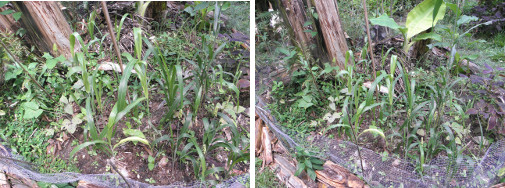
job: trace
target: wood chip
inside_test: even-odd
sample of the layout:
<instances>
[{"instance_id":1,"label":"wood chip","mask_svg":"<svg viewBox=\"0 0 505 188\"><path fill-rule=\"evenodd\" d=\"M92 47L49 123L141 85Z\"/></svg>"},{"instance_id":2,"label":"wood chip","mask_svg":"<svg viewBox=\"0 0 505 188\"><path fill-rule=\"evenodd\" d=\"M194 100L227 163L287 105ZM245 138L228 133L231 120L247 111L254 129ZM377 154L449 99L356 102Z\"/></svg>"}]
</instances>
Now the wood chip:
<instances>
[{"instance_id":1,"label":"wood chip","mask_svg":"<svg viewBox=\"0 0 505 188\"><path fill-rule=\"evenodd\" d=\"M388 88L384 86L380 86L379 92L386 94L390 93L388 92ZM371 86L372 82L368 81L364 83L363 82L363 86L369 89L371 88ZM393 91L393 97L397 97L396 96L394 93L394 89Z\"/></svg>"}]
</instances>

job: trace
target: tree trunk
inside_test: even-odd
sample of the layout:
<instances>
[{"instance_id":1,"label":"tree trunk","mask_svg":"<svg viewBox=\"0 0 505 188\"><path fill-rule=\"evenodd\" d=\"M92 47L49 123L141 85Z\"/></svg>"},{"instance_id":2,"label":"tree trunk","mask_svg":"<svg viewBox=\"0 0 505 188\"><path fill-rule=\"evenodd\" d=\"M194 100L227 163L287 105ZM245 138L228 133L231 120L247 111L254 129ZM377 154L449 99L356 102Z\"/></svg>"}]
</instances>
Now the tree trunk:
<instances>
[{"instance_id":1,"label":"tree trunk","mask_svg":"<svg viewBox=\"0 0 505 188\"><path fill-rule=\"evenodd\" d=\"M308 45L312 44L312 40L310 34L306 32L303 32L307 29L303 26L305 22L310 21L306 14L305 4L300 0L280 0L280 5L279 10L283 16L286 22L287 20L292 31L292 34L296 40L299 44L298 45L303 49L307 49ZM297 45L295 42L293 45Z\"/></svg>"},{"instance_id":2,"label":"tree trunk","mask_svg":"<svg viewBox=\"0 0 505 188\"><path fill-rule=\"evenodd\" d=\"M348 51L347 43L345 39L345 35L340 23L338 7L337 2L333 0L314 0L315 4L319 17L319 21L327 51L329 56L332 61L335 60L333 64L334 66L337 65L342 69L344 68L345 58L345 52Z\"/></svg>"},{"instance_id":3,"label":"tree trunk","mask_svg":"<svg viewBox=\"0 0 505 188\"><path fill-rule=\"evenodd\" d=\"M426 54L429 50L428 45L431 43L431 39L424 39L426 40L422 40L415 42L411 48L410 50L409 48L408 57L412 60L417 60L421 59L424 54ZM421 34L428 33L432 31L431 27L430 29L427 30L419 34Z\"/></svg>"},{"instance_id":4,"label":"tree trunk","mask_svg":"<svg viewBox=\"0 0 505 188\"><path fill-rule=\"evenodd\" d=\"M67 58L71 58L69 37L72 33L70 27L61 11L57 2L42 2L27 1L23 2L12 2L18 11L22 11L22 16L20 20L22 29L23 28L27 31L26 35L30 44L36 46L40 52L50 52L54 57L61 55ZM57 51L52 50L54 45L57 49ZM0 23L0 25L4 25L6 23ZM0 20L0 22L4 20Z\"/></svg>"},{"instance_id":5,"label":"tree trunk","mask_svg":"<svg viewBox=\"0 0 505 188\"><path fill-rule=\"evenodd\" d=\"M276 6L280 12L283 19L287 21L287 25L290 29L291 35L297 40L292 43L298 46L305 52L310 51L310 53L314 59L318 59L322 62L327 62L335 59L337 61L331 64L344 69L345 53L348 49L344 33L342 29L338 15L338 7L335 1L331 0L315 0L317 1L307 0L305 3L301 0L279 0L279 5ZM310 8L312 2L315 3L315 7L318 14L318 18L319 22L306 25L307 21L315 21L312 16L307 14L308 13L306 7ZM313 37L311 35L307 30L313 31L317 31L317 35Z\"/></svg>"},{"instance_id":6,"label":"tree trunk","mask_svg":"<svg viewBox=\"0 0 505 188\"><path fill-rule=\"evenodd\" d=\"M14 32L19 28L19 24L16 24L16 23L11 14L7 15L4 15L0 14L0 31L3 32L8 32L6 31ZM7 9L5 6L0 8L0 12L7 10Z\"/></svg>"},{"instance_id":7,"label":"tree trunk","mask_svg":"<svg viewBox=\"0 0 505 188\"><path fill-rule=\"evenodd\" d=\"M156 21L161 24L162 20L163 22L164 15L166 15L167 14L163 12L166 11L168 7L167 6L167 2L165 1L152 1L148 6L148 7L146 11L146 17L152 18Z\"/></svg>"}]
</instances>

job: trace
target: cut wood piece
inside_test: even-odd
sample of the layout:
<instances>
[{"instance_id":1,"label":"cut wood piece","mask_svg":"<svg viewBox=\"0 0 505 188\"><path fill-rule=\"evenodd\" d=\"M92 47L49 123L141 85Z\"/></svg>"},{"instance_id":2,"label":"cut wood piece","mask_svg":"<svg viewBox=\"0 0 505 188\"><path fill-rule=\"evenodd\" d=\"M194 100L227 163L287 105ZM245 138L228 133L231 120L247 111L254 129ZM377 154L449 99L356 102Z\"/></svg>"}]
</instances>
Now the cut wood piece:
<instances>
[{"instance_id":1,"label":"cut wood piece","mask_svg":"<svg viewBox=\"0 0 505 188\"><path fill-rule=\"evenodd\" d=\"M319 22L321 26L322 33L325 45L329 55L331 61L335 60L335 63L332 65L339 65L340 69L344 69L345 61L345 54L348 50L348 48L344 33L340 22L337 1L331 0L315 0L315 5L317 12L319 16Z\"/></svg>"},{"instance_id":2,"label":"cut wood piece","mask_svg":"<svg viewBox=\"0 0 505 188\"><path fill-rule=\"evenodd\" d=\"M271 145L271 141L268 127L263 127L262 132L262 146L264 149L263 154L264 152L264 157L263 159L264 165L267 165L273 162L272 149Z\"/></svg>"},{"instance_id":3,"label":"cut wood piece","mask_svg":"<svg viewBox=\"0 0 505 188\"><path fill-rule=\"evenodd\" d=\"M39 187L37 183L34 181L26 177L20 175L8 173L8 172L4 175L6 175L7 179L9 179L11 183L12 187L24 187L37 188ZM2 167L4 169L9 167Z\"/></svg>"},{"instance_id":4,"label":"cut wood piece","mask_svg":"<svg viewBox=\"0 0 505 188\"><path fill-rule=\"evenodd\" d=\"M98 70L111 71L111 70L117 72L121 72L121 68L119 64L111 62L103 62L99 65ZM131 73L136 74L136 72L133 68ZM123 65L123 69L127 68L126 67L126 65Z\"/></svg>"},{"instance_id":5,"label":"cut wood piece","mask_svg":"<svg viewBox=\"0 0 505 188\"><path fill-rule=\"evenodd\" d=\"M263 126L263 121L259 118L257 114L256 115L255 132L255 147L256 155L258 155L261 151L261 141L262 135L261 137L262 132L263 131L261 131L264 125Z\"/></svg>"},{"instance_id":6,"label":"cut wood piece","mask_svg":"<svg viewBox=\"0 0 505 188\"><path fill-rule=\"evenodd\" d=\"M321 183L318 184L326 184L317 187L324 187L326 186L340 188L345 188L349 187L351 188L355 188L370 187L365 184L362 180L353 174L345 168L338 165L330 161L326 161L323 167L325 169L316 171L317 180Z\"/></svg>"},{"instance_id":7,"label":"cut wood piece","mask_svg":"<svg viewBox=\"0 0 505 188\"><path fill-rule=\"evenodd\" d=\"M388 92L388 88L384 86L380 86L379 92L386 94L390 93ZM368 81L364 83L363 82L363 86L369 89L371 88L371 86L372 82ZM393 97L397 97L396 96L394 93L394 89L393 91Z\"/></svg>"},{"instance_id":8,"label":"cut wood piece","mask_svg":"<svg viewBox=\"0 0 505 188\"><path fill-rule=\"evenodd\" d=\"M84 181L82 181L82 180L78 182L77 188L105 188L100 186L94 185L92 183Z\"/></svg>"},{"instance_id":9,"label":"cut wood piece","mask_svg":"<svg viewBox=\"0 0 505 188\"><path fill-rule=\"evenodd\" d=\"M461 62L461 67L465 67L466 68L468 67L472 73L476 73L480 72L480 67L474 63L466 59L463 59Z\"/></svg>"},{"instance_id":10,"label":"cut wood piece","mask_svg":"<svg viewBox=\"0 0 505 188\"><path fill-rule=\"evenodd\" d=\"M505 183L499 183L501 184L497 184L489 188L505 188Z\"/></svg>"},{"instance_id":11,"label":"cut wood piece","mask_svg":"<svg viewBox=\"0 0 505 188\"><path fill-rule=\"evenodd\" d=\"M308 187L304 182L304 181L294 175L294 174L296 170L295 166L289 162L283 157L275 154L274 158L274 162L275 162L271 167L273 170L278 171L277 175L278 179L282 180L286 186L286 187L291 188L304 188Z\"/></svg>"},{"instance_id":12,"label":"cut wood piece","mask_svg":"<svg viewBox=\"0 0 505 188\"><path fill-rule=\"evenodd\" d=\"M4 173L0 173L0 188L10 188L10 185L6 176Z\"/></svg>"}]
</instances>

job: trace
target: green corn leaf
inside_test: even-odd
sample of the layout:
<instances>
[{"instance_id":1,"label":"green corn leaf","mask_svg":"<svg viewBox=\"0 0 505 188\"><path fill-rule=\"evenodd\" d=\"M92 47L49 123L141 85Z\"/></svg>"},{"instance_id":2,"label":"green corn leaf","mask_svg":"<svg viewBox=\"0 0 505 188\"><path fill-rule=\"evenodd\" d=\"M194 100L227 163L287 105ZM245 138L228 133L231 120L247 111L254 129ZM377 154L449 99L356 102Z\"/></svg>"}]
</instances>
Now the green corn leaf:
<instances>
[{"instance_id":1,"label":"green corn leaf","mask_svg":"<svg viewBox=\"0 0 505 188\"><path fill-rule=\"evenodd\" d=\"M119 24L120 25L116 27L116 31L117 35L116 40L119 41L120 37L121 30L123 26L124 21L127 17L129 14L127 13L123 15L121 20Z\"/></svg>"},{"instance_id":2,"label":"green corn leaf","mask_svg":"<svg viewBox=\"0 0 505 188\"><path fill-rule=\"evenodd\" d=\"M135 53L137 57L138 60L141 60L142 46L142 30L139 28L135 27L134 29L133 27L133 31L135 46ZM148 4L147 2L146 4Z\"/></svg>"},{"instance_id":3,"label":"green corn leaf","mask_svg":"<svg viewBox=\"0 0 505 188\"><path fill-rule=\"evenodd\" d=\"M127 142L140 142L151 147L149 143L150 142L146 140L146 139L134 136L133 137L129 137L121 140L116 144L114 145L113 149L114 149L119 146Z\"/></svg>"},{"instance_id":4,"label":"green corn leaf","mask_svg":"<svg viewBox=\"0 0 505 188\"><path fill-rule=\"evenodd\" d=\"M135 107L141 102L147 98L143 97L141 98L139 98L134 101L121 111L118 113L116 119L115 117L115 121L114 125L115 124L121 119L128 113L129 113L129 111Z\"/></svg>"},{"instance_id":5,"label":"green corn leaf","mask_svg":"<svg viewBox=\"0 0 505 188\"><path fill-rule=\"evenodd\" d=\"M365 130L361 133L358 135L358 139L362 134L369 132L373 134L374 135L380 135L385 141L387 146L387 141L386 137L384 133L381 129L374 126L370 126L369 128Z\"/></svg>"},{"instance_id":6,"label":"green corn leaf","mask_svg":"<svg viewBox=\"0 0 505 188\"><path fill-rule=\"evenodd\" d=\"M221 44L216 50L215 50L211 56L213 58L210 60L214 60L216 57L223 49L226 45L226 43Z\"/></svg>"},{"instance_id":7,"label":"green corn leaf","mask_svg":"<svg viewBox=\"0 0 505 188\"><path fill-rule=\"evenodd\" d=\"M118 106L118 111L122 111L126 106L126 96L128 85L128 81L132 72L132 70L135 65L138 61L136 60L132 60L134 61L130 61L124 70L124 71L122 74L122 75L118 89L118 100L117 102Z\"/></svg>"},{"instance_id":8,"label":"green corn leaf","mask_svg":"<svg viewBox=\"0 0 505 188\"><path fill-rule=\"evenodd\" d=\"M215 167L210 169L206 171L205 172L204 177L207 177L209 175L220 172L224 172L226 170L222 167Z\"/></svg>"},{"instance_id":9,"label":"green corn leaf","mask_svg":"<svg viewBox=\"0 0 505 188\"><path fill-rule=\"evenodd\" d=\"M70 153L70 158L74 158L73 157L75 154L76 153L82 149L86 148L86 147L98 144L106 144L108 143L102 140L95 140L93 141L86 142L84 143L79 145L73 149Z\"/></svg>"},{"instance_id":10,"label":"green corn leaf","mask_svg":"<svg viewBox=\"0 0 505 188\"><path fill-rule=\"evenodd\" d=\"M387 76L390 76L387 74L381 74L380 76L376 78L374 82L372 83L370 88L366 96L366 103L369 105L373 103L373 95L378 86L379 82Z\"/></svg>"}]
</instances>

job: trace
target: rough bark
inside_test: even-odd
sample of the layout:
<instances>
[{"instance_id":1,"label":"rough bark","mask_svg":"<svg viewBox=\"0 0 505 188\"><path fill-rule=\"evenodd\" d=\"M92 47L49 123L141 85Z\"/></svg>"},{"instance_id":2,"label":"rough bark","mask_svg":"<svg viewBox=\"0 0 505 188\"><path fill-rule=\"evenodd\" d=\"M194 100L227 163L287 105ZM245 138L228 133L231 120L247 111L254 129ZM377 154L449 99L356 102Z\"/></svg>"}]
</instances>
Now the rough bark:
<instances>
[{"instance_id":1,"label":"rough bark","mask_svg":"<svg viewBox=\"0 0 505 188\"><path fill-rule=\"evenodd\" d=\"M345 35L340 23L338 7L336 1L332 0L315 0L315 6L319 16L319 21L326 49L331 60L335 59L337 61L332 65L338 65L342 69L344 68L345 58L345 53L348 49L347 44L345 39Z\"/></svg>"},{"instance_id":2,"label":"rough bark","mask_svg":"<svg viewBox=\"0 0 505 188\"><path fill-rule=\"evenodd\" d=\"M4 15L0 14L0 31L3 32L8 32L6 31L15 32L18 28L19 30L19 24L16 24L16 23L11 14L7 15ZM1 9L0 7L0 13L8 9L6 7L2 7Z\"/></svg>"},{"instance_id":3,"label":"rough bark","mask_svg":"<svg viewBox=\"0 0 505 188\"><path fill-rule=\"evenodd\" d=\"M164 15L166 15L165 11L166 11L168 7L166 1L152 1L148 6L147 10L146 11L146 17L152 18L159 23L160 23L163 21Z\"/></svg>"},{"instance_id":4,"label":"rough bark","mask_svg":"<svg viewBox=\"0 0 505 188\"><path fill-rule=\"evenodd\" d=\"M294 37L295 37L297 42L299 42L301 47L307 47L311 42L311 37L309 33L305 32L302 32L305 30L303 26L305 22L309 20L306 16L305 14L306 12L305 7L302 1L303 0L281 0L281 6L279 10L285 15L287 16L287 20L292 29Z\"/></svg>"},{"instance_id":5,"label":"rough bark","mask_svg":"<svg viewBox=\"0 0 505 188\"><path fill-rule=\"evenodd\" d=\"M426 39L424 40L418 41L414 43L410 50L408 55L410 59L417 60L421 59L423 55L427 53L429 50L428 46L427 45L431 43L431 39ZM430 29L419 34L421 34L428 33L432 31L431 27Z\"/></svg>"},{"instance_id":6,"label":"rough bark","mask_svg":"<svg viewBox=\"0 0 505 188\"><path fill-rule=\"evenodd\" d=\"M317 31L316 24L313 24L306 26L303 25L308 21L314 21L307 13L306 6L302 0L280 0L275 4L273 4L274 8L279 10L282 18L289 29L289 34L293 37L292 44L298 46L305 53L309 53L314 59L318 59L322 62L328 61L327 55L324 47L322 43L318 43L318 39L319 35L312 37L310 33L304 31L309 30Z\"/></svg>"},{"instance_id":7,"label":"rough bark","mask_svg":"<svg viewBox=\"0 0 505 188\"><path fill-rule=\"evenodd\" d=\"M72 33L71 29L57 3L58 2L46 2L26 1L24 2L13 2L13 4L17 10L22 12L22 16L20 20L21 26L27 31L26 36L31 39L28 41L38 48L40 52L49 52L54 56L62 55L67 58L71 58L69 37ZM57 51L53 51L53 45L57 47Z\"/></svg>"}]
</instances>

